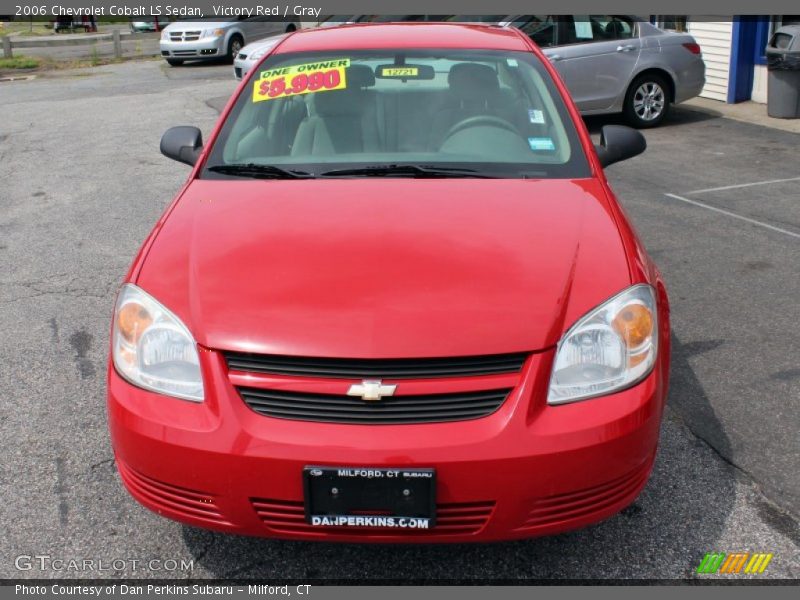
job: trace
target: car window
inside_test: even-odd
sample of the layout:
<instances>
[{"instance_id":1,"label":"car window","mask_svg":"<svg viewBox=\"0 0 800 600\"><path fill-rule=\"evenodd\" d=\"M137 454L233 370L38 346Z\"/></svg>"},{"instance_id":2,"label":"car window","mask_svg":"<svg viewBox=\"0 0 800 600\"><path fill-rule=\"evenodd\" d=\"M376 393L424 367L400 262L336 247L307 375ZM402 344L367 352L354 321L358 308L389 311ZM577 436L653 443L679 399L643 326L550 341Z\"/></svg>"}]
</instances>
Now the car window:
<instances>
[{"instance_id":1,"label":"car window","mask_svg":"<svg viewBox=\"0 0 800 600\"><path fill-rule=\"evenodd\" d=\"M599 32L599 38L610 40L631 39L634 35L634 23L632 19L626 17L611 15L591 15L590 18L594 28Z\"/></svg>"},{"instance_id":2,"label":"car window","mask_svg":"<svg viewBox=\"0 0 800 600\"><path fill-rule=\"evenodd\" d=\"M240 95L213 146L204 176L219 177L208 166L252 164L280 166L318 175L330 169L378 164L448 165L505 177L588 177L588 165L573 123L549 74L536 56L527 52L468 50L422 50L388 49L284 54L269 56Z\"/></svg>"},{"instance_id":3,"label":"car window","mask_svg":"<svg viewBox=\"0 0 800 600\"><path fill-rule=\"evenodd\" d=\"M634 28L633 21L626 17L606 15L575 15L562 17L563 23L559 40L559 45L577 44L627 39L633 38Z\"/></svg>"},{"instance_id":4,"label":"car window","mask_svg":"<svg viewBox=\"0 0 800 600\"><path fill-rule=\"evenodd\" d=\"M553 46L557 43L556 38L556 21L552 15L527 15L512 22L512 25L518 28L529 37L540 47L544 48Z\"/></svg>"}]
</instances>

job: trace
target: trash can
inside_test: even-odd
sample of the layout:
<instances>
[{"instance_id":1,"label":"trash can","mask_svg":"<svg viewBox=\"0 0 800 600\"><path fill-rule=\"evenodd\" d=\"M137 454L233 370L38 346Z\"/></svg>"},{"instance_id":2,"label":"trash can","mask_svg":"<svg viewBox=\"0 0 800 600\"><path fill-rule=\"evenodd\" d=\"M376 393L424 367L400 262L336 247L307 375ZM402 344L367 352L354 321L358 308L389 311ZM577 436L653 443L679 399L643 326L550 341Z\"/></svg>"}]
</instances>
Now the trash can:
<instances>
[{"instance_id":1,"label":"trash can","mask_svg":"<svg viewBox=\"0 0 800 600\"><path fill-rule=\"evenodd\" d=\"M766 50L768 73L768 101L767 112L770 117L783 118L800 118L800 25L788 25L780 28L774 33L767 46Z\"/></svg>"}]
</instances>

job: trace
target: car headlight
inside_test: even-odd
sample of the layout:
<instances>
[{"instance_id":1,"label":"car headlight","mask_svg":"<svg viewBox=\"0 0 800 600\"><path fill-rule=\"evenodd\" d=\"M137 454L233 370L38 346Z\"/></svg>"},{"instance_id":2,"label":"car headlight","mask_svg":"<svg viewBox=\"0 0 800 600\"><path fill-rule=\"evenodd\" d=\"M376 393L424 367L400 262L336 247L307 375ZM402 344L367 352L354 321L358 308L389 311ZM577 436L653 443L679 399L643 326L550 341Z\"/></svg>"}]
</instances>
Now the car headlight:
<instances>
[{"instance_id":1,"label":"car headlight","mask_svg":"<svg viewBox=\"0 0 800 600\"><path fill-rule=\"evenodd\" d=\"M631 287L602 304L577 321L566 333L558 344L549 387L548 404L561 404L607 394L633 385L649 374L655 363L658 344L658 332L657 311L654 288L646 284L640 284Z\"/></svg>"},{"instance_id":2,"label":"car headlight","mask_svg":"<svg viewBox=\"0 0 800 600\"><path fill-rule=\"evenodd\" d=\"M272 50L273 46L264 46L266 47L261 47L254 51L246 53L249 60L255 61L260 59L270 51Z\"/></svg>"},{"instance_id":3,"label":"car headlight","mask_svg":"<svg viewBox=\"0 0 800 600\"><path fill-rule=\"evenodd\" d=\"M199 402L205 398L196 342L189 331L177 317L153 298L135 285L125 284L120 291L115 309L112 339L112 355L114 364L119 374L132 383L143 388L167 395Z\"/></svg>"},{"instance_id":4,"label":"car headlight","mask_svg":"<svg viewBox=\"0 0 800 600\"><path fill-rule=\"evenodd\" d=\"M225 29L208 29L204 31L202 37L206 38L211 37L220 37L225 35Z\"/></svg>"},{"instance_id":5,"label":"car headlight","mask_svg":"<svg viewBox=\"0 0 800 600\"><path fill-rule=\"evenodd\" d=\"M166 30L162 30L160 38L165 41L169 40L170 36L170 32L169 31L165 29Z\"/></svg>"}]
</instances>

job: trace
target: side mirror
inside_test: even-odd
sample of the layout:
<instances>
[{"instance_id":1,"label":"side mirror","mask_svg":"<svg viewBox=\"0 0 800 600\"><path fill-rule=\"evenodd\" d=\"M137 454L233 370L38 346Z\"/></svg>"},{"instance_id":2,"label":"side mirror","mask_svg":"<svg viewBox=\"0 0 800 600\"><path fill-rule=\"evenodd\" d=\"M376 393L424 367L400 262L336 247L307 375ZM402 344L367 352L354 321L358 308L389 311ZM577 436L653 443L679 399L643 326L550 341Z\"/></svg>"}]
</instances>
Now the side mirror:
<instances>
[{"instance_id":1,"label":"side mirror","mask_svg":"<svg viewBox=\"0 0 800 600\"><path fill-rule=\"evenodd\" d=\"M161 153L174 160L193 166L197 161L202 150L203 145L201 132L198 128L191 126L177 126L169 129L164 133L161 139L160 148Z\"/></svg>"},{"instance_id":2,"label":"side mirror","mask_svg":"<svg viewBox=\"0 0 800 600\"><path fill-rule=\"evenodd\" d=\"M606 167L614 163L634 157L644 152L647 146L645 138L639 131L626 126L616 125L605 125L601 131L600 144L595 146L596 151L603 167Z\"/></svg>"}]
</instances>

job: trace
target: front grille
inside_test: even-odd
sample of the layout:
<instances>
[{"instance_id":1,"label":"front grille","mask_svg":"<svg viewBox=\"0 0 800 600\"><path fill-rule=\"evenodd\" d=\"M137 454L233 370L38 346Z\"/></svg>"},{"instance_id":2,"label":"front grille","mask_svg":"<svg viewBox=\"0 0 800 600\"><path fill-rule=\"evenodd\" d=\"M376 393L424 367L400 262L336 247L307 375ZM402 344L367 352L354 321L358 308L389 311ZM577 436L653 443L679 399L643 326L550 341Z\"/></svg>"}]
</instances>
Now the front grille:
<instances>
[{"instance_id":1,"label":"front grille","mask_svg":"<svg viewBox=\"0 0 800 600\"><path fill-rule=\"evenodd\" d=\"M266 527L277 533L298 533L324 535L332 531L338 534L351 535L415 535L468 535L477 533L484 527L494 511L494 501L481 502L438 504L436 511L436 526L427 530L362 527L313 527L305 521L304 505L302 501L288 501L269 499L252 498L251 502L256 513Z\"/></svg>"},{"instance_id":2,"label":"front grille","mask_svg":"<svg viewBox=\"0 0 800 600\"><path fill-rule=\"evenodd\" d=\"M510 389L445 394L397 396L374 401L365 401L358 398L346 396L292 392L245 387L239 387L238 391L245 402L251 409L262 415L278 418L295 420L357 424L397 424L430 423L476 419L492 414L500 407L510 393Z\"/></svg>"},{"instance_id":3,"label":"front grille","mask_svg":"<svg viewBox=\"0 0 800 600\"><path fill-rule=\"evenodd\" d=\"M201 31L187 31L183 32L170 32L170 41L176 42L187 41L196 41L200 39Z\"/></svg>"},{"instance_id":4,"label":"front grille","mask_svg":"<svg viewBox=\"0 0 800 600\"><path fill-rule=\"evenodd\" d=\"M415 378L421 379L447 377L461 377L513 373L520 371L527 357L526 353L460 357L405 359L352 359L303 357L224 352L225 357L229 370L284 375L354 379L370 377L390 379Z\"/></svg>"}]
</instances>

